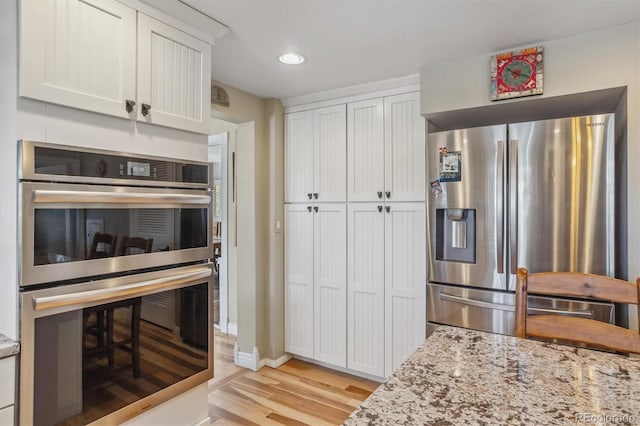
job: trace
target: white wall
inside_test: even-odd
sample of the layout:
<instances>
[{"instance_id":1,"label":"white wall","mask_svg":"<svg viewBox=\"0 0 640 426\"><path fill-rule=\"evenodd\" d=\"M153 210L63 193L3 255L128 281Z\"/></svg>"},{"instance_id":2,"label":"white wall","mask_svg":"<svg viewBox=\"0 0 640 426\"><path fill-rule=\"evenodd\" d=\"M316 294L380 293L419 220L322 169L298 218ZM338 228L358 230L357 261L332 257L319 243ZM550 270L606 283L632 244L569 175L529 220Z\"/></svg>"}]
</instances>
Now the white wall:
<instances>
[{"instance_id":1,"label":"white wall","mask_svg":"<svg viewBox=\"0 0 640 426\"><path fill-rule=\"evenodd\" d=\"M561 39L536 43L544 46L544 94L540 96L545 98L623 86L627 87L627 122L628 206L628 277L633 280L640 275L640 222L634 219L640 209L640 191L634 190L640 180L640 132L640 22L630 24L595 32L580 34ZM466 58L457 62L424 67L421 71L421 108L424 115L440 112L487 106L492 104L489 97L489 58L491 54L471 58ZM527 98L503 101L499 103L512 103L514 108L526 108ZM630 326L638 328L636 311L630 313Z\"/></svg>"}]
</instances>

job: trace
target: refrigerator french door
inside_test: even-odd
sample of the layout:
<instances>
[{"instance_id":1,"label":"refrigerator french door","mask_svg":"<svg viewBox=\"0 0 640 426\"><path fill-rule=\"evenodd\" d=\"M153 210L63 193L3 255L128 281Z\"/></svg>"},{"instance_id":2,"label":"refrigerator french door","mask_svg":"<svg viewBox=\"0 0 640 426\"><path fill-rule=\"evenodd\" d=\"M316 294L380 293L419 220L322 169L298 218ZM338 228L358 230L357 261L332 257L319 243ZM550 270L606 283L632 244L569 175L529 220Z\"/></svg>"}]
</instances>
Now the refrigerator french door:
<instances>
[{"instance_id":1,"label":"refrigerator french door","mask_svg":"<svg viewBox=\"0 0 640 426\"><path fill-rule=\"evenodd\" d=\"M516 268L525 266L530 272L547 271L573 271L614 276L614 115L607 114L430 133L427 138L430 191L428 214L429 250L429 279L427 291L427 324L448 324L512 335ZM614 305L533 296L530 300L532 315L539 311L584 316L613 323Z\"/></svg>"}]
</instances>

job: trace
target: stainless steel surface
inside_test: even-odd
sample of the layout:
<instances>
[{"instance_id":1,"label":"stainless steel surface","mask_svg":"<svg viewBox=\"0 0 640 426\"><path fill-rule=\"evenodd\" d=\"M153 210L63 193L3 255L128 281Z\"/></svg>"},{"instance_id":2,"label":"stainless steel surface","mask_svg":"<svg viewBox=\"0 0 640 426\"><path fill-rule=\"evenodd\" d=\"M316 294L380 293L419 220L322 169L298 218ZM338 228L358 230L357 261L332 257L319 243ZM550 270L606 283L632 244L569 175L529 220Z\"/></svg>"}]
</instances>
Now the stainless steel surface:
<instances>
[{"instance_id":1,"label":"stainless steel surface","mask_svg":"<svg viewBox=\"0 0 640 426\"><path fill-rule=\"evenodd\" d=\"M446 148L448 152L461 151L461 182L441 182L442 193L438 194L430 193L427 213L428 217L429 243L429 282L449 283L499 289L506 289L505 275L498 272L499 230L501 221L498 217L499 204L496 195L501 193L496 176L499 170L497 141L506 139L506 125L486 127L428 134L427 142L427 168L430 172L428 180L433 181L439 177L440 148ZM456 262L436 260L436 209L475 209L476 236L475 243L476 262Z\"/></svg>"},{"instance_id":2,"label":"stainless steel surface","mask_svg":"<svg viewBox=\"0 0 640 426\"><path fill-rule=\"evenodd\" d=\"M133 297L140 296L154 292L174 288L179 285L208 277L212 275L211 267L206 265L194 266L191 270L179 273L174 270L168 271L159 278L127 284L124 284L106 288L82 291L49 296L32 296L32 303L34 311L38 311L47 310L53 308L73 305L93 303L105 303L115 298ZM140 279L138 275L134 277Z\"/></svg>"},{"instance_id":3,"label":"stainless steel surface","mask_svg":"<svg viewBox=\"0 0 640 426\"><path fill-rule=\"evenodd\" d=\"M491 332L512 335L514 326L514 316L515 294L511 292L502 292L444 285L427 284L427 320L429 324L445 324ZM610 323L614 322L615 309L612 303L604 303L535 296L529 296L528 301L529 307L528 311L529 315L542 314L551 314L577 316L590 318Z\"/></svg>"},{"instance_id":4,"label":"stainless steel surface","mask_svg":"<svg viewBox=\"0 0 640 426\"><path fill-rule=\"evenodd\" d=\"M505 225L504 216L504 208L506 195L504 190L495 196L497 196L496 203L496 247L497 252L496 267L497 273L502 274L504 273L504 261L505 236L504 229ZM496 178L496 188L505 188L504 173L504 141L499 139L496 158L497 163Z\"/></svg>"},{"instance_id":5,"label":"stainless steel surface","mask_svg":"<svg viewBox=\"0 0 640 426\"><path fill-rule=\"evenodd\" d=\"M34 258L34 225L36 208L82 209L93 208L99 209L112 207L120 209L133 208L182 208L207 205L207 223L213 223L211 203L202 204L206 199L210 199L209 195L201 195L205 191L193 191L182 189L121 187L30 182L21 182L18 189L19 204L18 249L18 283L22 286L86 277L98 274L107 274L198 261L212 257L213 250L212 235L208 233L206 247L156 252L151 253L53 264L35 265ZM88 203L81 195L87 193L93 194ZM57 194L54 198L46 198L52 193ZM36 193L40 198L36 204Z\"/></svg>"},{"instance_id":6,"label":"stainless steel surface","mask_svg":"<svg viewBox=\"0 0 640 426\"><path fill-rule=\"evenodd\" d=\"M517 213L518 203L518 188L516 182L518 182L518 140L512 138L510 142L509 151L509 180L508 184L509 196L509 246L510 250L509 254L510 264L509 272L513 275L516 274L518 266L518 255L517 251L518 243L518 217ZM515 291L515 286L510 286L510 289ZM511 285L512 278L510 276L509 281ZM538 207L544 208L542 204ZM538 232L543 230L537 230Z\"/></svg>"},{"instance_id":7,"label":"stainless steel surface","mask_svg":"<svg viewBox=\"0 0 640 426\"><path fill-rule=\"evenodd\" d=\"M49 143L36 141L20 140L18 147L18 180L33 180L49 182L90 183L99 183L112 185L158 187L186 188L199 189L211 189L213 185L213 168L209 166L208 183L161 182L161 181L146 180L142 181L127 179L94 178L81 176L70 176L36 173L35 168L35 148L39 147L65 150L74 152L80 150L87 153L117 155L155 161L176 161L186 164L202 165L202 162L180 159L169 159L162 157L123 152L109 151L97 149L66 145Z\"/></svg>"},{"instance_id":8,"label":"stainless steel surface","mask_svg":"<svg viewBox=\"0 0 640 426\"><path fill-rule=\"evenodd\" d=\"M452 230L451 232L452 236L452 248L467 248L467 229L466 222L458 221L451 222Z\"/></svg>"},{"instance_id":9,"label":"stainless steel surface","mask_svg":"<svg viewBox=\"0 0 640 426\"><path fill-rule=\"evenodd\" d=\"M517 198L514 203L517 207L517 235L516 247L511 248L517 253L511 264L528 268L530 272L547 271L573 271L614 276L614 253L615 189L614 166L614 116L609 114L583 117L509 125L509 138L517 140ZM515 277L511 277L509 289L515 289Z\"/></svg>"},{"instance_id":10,"label":"stainless steel surface","mask_svg":"<svg viewBox=\"0 0 640 426\"><path fill-rule=\"evenodd\" d=\"M107 300L102 300L98 303L87 301L93 298L88 297L82 302L38 310L34 309L32 300L59 296L63 297L67 294L99 292L138 283L160 280L166 277L175 277L193 274L191 279L175 280L170 286L166 286L159 290L150 288L144 290L138 289L136 295L140 296L173 289L177 289L200 283L209 283L208 323L212 325L211 304L213 297L213 284L211 270L206 278L201 276L202 268L209 269L213 265L197 265L122 277L33 291L22 292L20 296L21 306L21 319L20 388L20 424L33 424L34 415L33 408L34 394L35 328L36 319L60 313L68 312L103 303L124 300L132 296L127 294L115 294ZM207 369L143 399L137 401L97 421L96 424L119 424L131 418L200 384L208 381L213 375L212 333L209 333L208 341L209 353Z\"/></svg>"},{"instance_id":11,"label":"stainless steel surface","mask_svg":"<svg viewBox=\"0 0 640 426\"><path fill-rule=\"evenodd\" d=\"M165 193L161 192L157 193L139 192L132 190L125 192L117 192L109 191L110 188L103 188L103 191L63 190L42 190L34 189L32 192L33 203L38 204L46 203L84 205L124 204L128 205L139 204L155 204L164 206L171 205L179 205L183 206L194 205L205 205L211 203L212 197L208 195L176 193ZM24 184L28 187L30 184Z\"/></svg>"}]
</instances>

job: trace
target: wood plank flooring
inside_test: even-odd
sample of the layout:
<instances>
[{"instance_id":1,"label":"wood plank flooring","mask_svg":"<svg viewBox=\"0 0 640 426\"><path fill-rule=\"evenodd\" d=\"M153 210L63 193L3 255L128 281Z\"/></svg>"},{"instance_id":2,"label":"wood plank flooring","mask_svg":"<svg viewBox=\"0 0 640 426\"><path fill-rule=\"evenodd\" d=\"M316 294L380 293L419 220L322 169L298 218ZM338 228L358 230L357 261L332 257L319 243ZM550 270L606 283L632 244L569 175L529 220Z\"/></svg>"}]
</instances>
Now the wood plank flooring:
<instances>
[{"instance_id":1,"label":"wood plank flooring","mask_svg":"<svg viewBox=\"0 0 640 426\"><path fill-rule=\"evenodd\" d=\"M233 348L234 336L227 336L216 330L215 336L214 369L214 380L209 383L209 414L214 425L341 425L352 411L378 387L379 383L335 371L298 360L291 360L276 369L264 367L256 373L233 365Z\"/></svg>"}]
</instances>

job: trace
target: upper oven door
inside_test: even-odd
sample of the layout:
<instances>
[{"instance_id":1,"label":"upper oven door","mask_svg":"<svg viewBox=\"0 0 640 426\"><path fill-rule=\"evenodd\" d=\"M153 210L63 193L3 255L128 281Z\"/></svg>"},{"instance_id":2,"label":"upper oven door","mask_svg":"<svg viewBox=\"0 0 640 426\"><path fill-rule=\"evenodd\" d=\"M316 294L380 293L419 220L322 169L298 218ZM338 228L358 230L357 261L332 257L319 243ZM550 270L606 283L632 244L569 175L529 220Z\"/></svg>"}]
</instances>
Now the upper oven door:
<instances>
[{"instance_id":1,"label":"upper oven door","mask_svg":"<svg viewBox=\"0 0 640 426\"><path fill-rule=\"evenodd\" d=\"M19 185L19 240L19 282L21 286L46 283L196 261L212 257L212 237L209 224L212 220L212 201L210 192L201 190L125 187L24 182Z\"/></svg>"}]
</instances>

